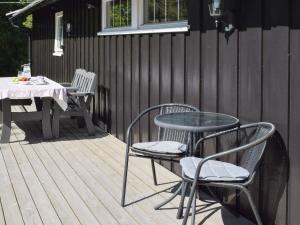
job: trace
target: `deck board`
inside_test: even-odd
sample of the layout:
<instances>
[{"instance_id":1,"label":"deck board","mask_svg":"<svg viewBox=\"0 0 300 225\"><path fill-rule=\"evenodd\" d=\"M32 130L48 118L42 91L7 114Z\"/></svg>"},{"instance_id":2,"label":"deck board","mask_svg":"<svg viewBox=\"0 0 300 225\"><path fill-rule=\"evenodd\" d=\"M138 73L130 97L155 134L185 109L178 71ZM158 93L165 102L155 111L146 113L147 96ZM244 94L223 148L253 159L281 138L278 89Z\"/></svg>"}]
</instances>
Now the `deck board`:
<instances>
[{"instance_id":1,"label":"deck board","mask_svg":"<svg viewBox=\"0 0 300 225\"><path fill-rule=\"evenodd\" d=\"M44 193L39 190L37 191L30 191L35 188L36 183L30 182L26 183L25 176L29 176L34 175L34 173L26 171L27 170L25 162L18 162L17 158L14 156L13 149L15 153L20 151L20 147L17 143L13 143L9 147L2 150L2 152L11 180L20 208L25 224L43 224L41 216L36 208L39 206L41 207L41 212L43 212L43 205L38 203L33 200L33 195L35 194L40 196ZM50 211L54 209L51 206L49 210ZM36 199L38 200L38 196Z\"/></svg>"},{"instance_id":2,"label":"deck board","mask_svg":"<svg viewBox=\"0 0 300 225\"><path fill-rule=\"evenodd\" d=\"M1 200L0 203L0 225L5 225L5 219L3 214L3 210Z\"/></svg>"},{"instance_id":3,"label":"deck board","mask_svg":"<svg viewBox=\"0 0 300 225\"><path fill-rule=\"evenodd\" d=\"M1 177L0 188L1 204L2 202L3 213L5 218L6 224L12 224L19 225L24 224L24 223L16 196L9 176L3 156L3 151L5 151L5 149L9 148L9 144L2 144L1 146L0 163L0 171Z\"/></svg>"},{"instance_id":4,"label":"deck board","mask_svg":"<svg viewBox=\"0 0 300 225\"><path fill-rule=\"evenodd\" d=\"M0 224L15 225L24 224L101 225L133 225L137 224L148 225L156 224L161 225L181 224L182 220L176 220L176 212L179 202L179 196L162 210L154 210L153 206L168 197L180 178L161 166L157 165L159 186L153 185L150 161L145 159L131 158L128 177L128 188L126 201L130 204L123 209L120 204L125 149L125 144L116 138L97 129L96 137L88 137L84 129L78 129L72 120L62 120L61 129L61 138L54 141L46 141L42 139L40 123L36 122L26 122L13 125L11 140L10 144L2 144L0 158L0 172L2 179L0 183ZM196 218L197 224L216 225L221 224L234 225L251 225L251 223L242 217L235 217L229 212L218 204L211 205L198 201L197 205L199 213Z\"/></svg>"}]
</instances>

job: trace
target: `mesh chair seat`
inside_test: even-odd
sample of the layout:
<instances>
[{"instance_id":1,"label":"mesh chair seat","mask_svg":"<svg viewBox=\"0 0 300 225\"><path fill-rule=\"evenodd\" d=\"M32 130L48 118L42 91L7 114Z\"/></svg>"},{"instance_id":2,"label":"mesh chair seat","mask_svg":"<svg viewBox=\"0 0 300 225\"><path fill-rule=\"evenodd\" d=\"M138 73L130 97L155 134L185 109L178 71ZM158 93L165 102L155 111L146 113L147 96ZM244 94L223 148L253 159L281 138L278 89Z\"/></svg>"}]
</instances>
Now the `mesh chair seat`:
<instances>
[{"instance_id":1,"label":"mesh chair seat","mask_svg":"<svg viewBox=\"0 0 300 225\"><path fill-rule=\"evenodd\" d=\"M137 152L143 154L168 154L178 156L185 154L187 150L187 145L179 142L173 141L157 141L153 142L148 142L136 143L131 146L132 151Z\"/></svg>"},{"instance_id":2,"label":"mesh chair seat","mask_svg":"<svg viewBox=\"0 0 300 225\"><path fill-rule=\"evenodd\" d=\"M200 181L223 182L233 182L242 181L247 180L250 174L247 170L243 168L230 163L219 161L213 160L209 160L203 164L203 166L200 172L199 179ZM190 177L188 178L194 179L196 171L198 165L202 159L203 158L190 157L185 158L180 160L180 165L182 166L182 170L185 176Z\"/></svg>"}]
</instances>

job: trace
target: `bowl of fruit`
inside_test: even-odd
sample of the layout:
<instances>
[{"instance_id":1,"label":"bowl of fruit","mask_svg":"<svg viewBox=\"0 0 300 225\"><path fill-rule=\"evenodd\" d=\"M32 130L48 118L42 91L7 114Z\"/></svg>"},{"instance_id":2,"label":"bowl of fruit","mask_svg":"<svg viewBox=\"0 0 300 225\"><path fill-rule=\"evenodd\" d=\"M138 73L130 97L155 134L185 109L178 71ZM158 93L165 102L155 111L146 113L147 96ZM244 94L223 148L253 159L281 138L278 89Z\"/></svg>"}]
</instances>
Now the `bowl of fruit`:
<instances>
[{"instance_id":1,"label":"bowl of fruit","mask_svg":"<svg viewBox=\"0 0 300 225\"><path fill-rule=\"evenodd\" d=\"M26 85L29 84L30 80L30 78L25 76L20 76L16 77L13 81L14 83Z\"/></svg>"}]
</instances>

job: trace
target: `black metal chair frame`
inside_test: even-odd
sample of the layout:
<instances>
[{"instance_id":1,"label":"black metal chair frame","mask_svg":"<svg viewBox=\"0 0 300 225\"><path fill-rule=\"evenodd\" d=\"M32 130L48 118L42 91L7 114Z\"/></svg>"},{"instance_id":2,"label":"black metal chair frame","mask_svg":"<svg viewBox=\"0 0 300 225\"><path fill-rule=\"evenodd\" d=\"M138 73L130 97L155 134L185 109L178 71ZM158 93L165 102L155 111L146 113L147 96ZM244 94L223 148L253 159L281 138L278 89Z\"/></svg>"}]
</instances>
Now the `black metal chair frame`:
<instances>
[{"instance_id":1,"label":"black metal chair frame","mask_svg":"<svg viewBox=\"0 0 300 225\"><path fill-rule=\"evenodd\" d=\"M139 122L142 117L151 112L155 110L160 110L160 113L162 113L162 109L167 108L173 107L176 108L186 108L187 110L194 111L199 111L197 108L189 105L184 104L172 103L168 103L166 104L162 104L151 107L145 110L138 115L132 122L129 126L127 130L127 139L126 150L124 170L123 181L122 195L121 202L121 206L124 207L125 205L125 199L127 183L128 166L129 162L129 156L139 157L143 158L147 158L151 159L151 164L154 183L156 186L157 184L157 180L154 160L162 160L169 161L178 162L181 157L185 155L181 154L169 154L157 153L142 151L144 152L139 152L135 151L134 153L130 153L130 150L132 150L133 141L132 140L132 130L135 125ZM159 128L158 137L159 141L160 140L164 137L161 137L161 133L166 129ZM187 141L187 146L188 144L188 139ZM180 132L185 132L183 131L179 131ZM179 132L175 131L173 132Z\"/></svg>"},{"instance_id":2,"label":"black metal chair frame","mask_svg":"<svg viewBox=\"0 0 300 225\"><path fill-rule=\"evenodd\" d=\"M196 148L207 140L220 137L223 135L244 130L245 129L257 127L257 128L262 127L266 128L269 131L261 137L258 138L249 143L232 149L209 156L202 159L198 165L195 173L195 177L192 179L188 177L183 173L182 177L183 179L183 190L184 194L182 195L180 205L178 211L178 215L182 215L184 200L187 188L187 185L191 185L191 188L189 200L187 206L182 224L186 225L189 215L192 204L192 219L191 224L195 224L196 204L196 190L197 186L217 187L228 188L233 188L242 192L244 192L249 202L255 217L258 225L262 225L262 222L249 190L248 187L253 181L259 167L266 145L268 139L272 136L275 131L275 127L272 123L260 122L259 123L243 125L237 128L213 134L199 140L196 144ZM209 160L213 160L221 158L232 154L241 153L252 149L261 144L262 144L259 154L255 163L253 171L250 171L250 175L248 179L243 181L229 182L224 181L216 182L212 182L203 180L199 180L199 176L201 169L205 162Z\"/></svg>"}]
</instances>

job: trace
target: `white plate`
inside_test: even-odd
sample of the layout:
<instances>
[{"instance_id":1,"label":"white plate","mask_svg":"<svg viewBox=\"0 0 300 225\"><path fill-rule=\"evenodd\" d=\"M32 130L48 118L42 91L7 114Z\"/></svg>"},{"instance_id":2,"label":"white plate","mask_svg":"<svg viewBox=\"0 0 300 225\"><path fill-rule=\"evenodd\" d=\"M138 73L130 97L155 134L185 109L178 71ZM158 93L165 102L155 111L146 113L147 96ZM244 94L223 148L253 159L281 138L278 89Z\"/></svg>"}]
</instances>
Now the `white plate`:
<instances>
[{"instance_id":1,"label":"white plate","mask_svg":"<svg viewBox=\"0 0 300 225\"><path fill-rule=\"evenodd\" d=\"M18 84L25 85L31 84L30 83L30 81L18 81Z\"/></svg>"},{"instance_id":2,"label":"white plate","mask_svg":"<svg viewBox=\"0 0 300 225\"><path fill-rule=\"evenodd\" d=\"M49 83L47 81L40 79L33 79L35 80L31 80L31 84L36 85L46 85Z\"/></svg>"}]
</instances>

